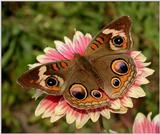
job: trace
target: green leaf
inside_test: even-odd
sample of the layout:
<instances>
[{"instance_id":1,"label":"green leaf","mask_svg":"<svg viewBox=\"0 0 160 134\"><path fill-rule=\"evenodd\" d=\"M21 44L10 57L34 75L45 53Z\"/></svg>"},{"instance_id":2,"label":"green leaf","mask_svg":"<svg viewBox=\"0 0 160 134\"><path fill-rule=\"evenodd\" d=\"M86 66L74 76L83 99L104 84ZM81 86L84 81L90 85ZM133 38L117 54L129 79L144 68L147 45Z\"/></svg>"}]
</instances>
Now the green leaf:
<instances>
[{"instance_id":1,"label":"green leaf","mask_svg":"<svg viewBox=\"0 0 160 134\"><path fill-rule=\"evenodd\" d=\"M6 65L9 61L13 55L14 53L16 43L16 39L14 40L12 40L9 46L9 48L4 54L2 58L2 68L6 66Z\"/></svg>"}]
</instances>

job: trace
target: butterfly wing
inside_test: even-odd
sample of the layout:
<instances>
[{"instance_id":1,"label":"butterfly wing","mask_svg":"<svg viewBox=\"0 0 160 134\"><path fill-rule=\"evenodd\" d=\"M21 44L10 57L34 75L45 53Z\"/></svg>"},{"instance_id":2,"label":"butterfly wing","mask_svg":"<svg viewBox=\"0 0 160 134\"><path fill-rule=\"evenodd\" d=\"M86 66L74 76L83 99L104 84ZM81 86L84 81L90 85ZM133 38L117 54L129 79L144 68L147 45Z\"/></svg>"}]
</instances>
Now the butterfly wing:
<instances>
[{"instance_id":1,"label":"butterfly wing","mask_svg":"<svg viewBox=\"0 0 160 134\"><path fill-rule=\"evenodd\" d=\"M63 61L49 63L42 65L41 65L30 70L26 72L19 77L17 81L22 87L27 88L36 88L40 89L45 92L49 94L56 95L61 95L63 92L65 88L65 83L67 83L68 79L66 78L69 78L71 74L70 71L71 71L74 64L74 61L62 60Z\"/></svg>"},{"instance_id":2,"label":"butterfly wing","mask_svg":"<svg viewBox=\"0 0 160 134\"><path fill-rule=\"evenodd\" d=\"M98 58L93 62L92 61L92 65L97 71L104 84L104 88L103 89L107 94L110 98L114 99L120 97L122 97L126 91L133 83L135 79L137 73L135 64L133 60L129 55L125 54L117 54L113 55L109 55Z\"/></svg>"},{"instance_id":3,"label":"butterfly wing","mask_svg":"<svg viewBox=\"0 0 160 134\"><path fill-rule=\"evenodd\" d=\"M74 60L70 61L62 61L50 63L42 65L41 65L30 70L25 73L18 79L18 83L25 88L37 88L47 93L55 96L59 95L63 95L66 100L69 103L73 106L77 108L84 109L89 108L87 109L98 107L104 105L108 105L108 98L105 92L99 88L98 84L96 82L96 78L92 72L87 70L83 65L78 62L80 60Z\"/></svg>"},{"instance_id":4,"label":"butterfly wing","mask_svg":"<svg viewBox=\"0 0 160 134\"><path fill-rule=\"evenodd\" d=\"M104 85L103 89L107 94L110 98L115 98L120 97L133 82L136 74L136 71L135 64L132 58L127 55L127 51L132 47L132 42L130 34L131 22L130 17L127 16L123 16L118 19L112 22L107 26L103 28L99 34L97 34L93 40L89 45L85 53L86 56L90 62L92 66L96 71L102 81L103 81ZM127 72L123 72L126 68Z\"/></svg>"},{"instance_id":5,"label":"butterfly wing","mask_svg":"<svg viewBox=\"0 0 160 134\"><path fill-rule=\"evenodd\" d=\"M112 22L107 26L102 29L93 39L92 41L87 48L85 52L85 54L86 56L94 58L95 57L99 57L104 55L108 55L118 53L120 53L130 49L132 46L132 40L130 34L131 22L130 17L126 16L123 16L118 19Z\"/></svg>"},{"instance_id":6,"label":"butterfly wing","mask_svg":"<svg viewBox=\"0 0 160 134\"><path fill-rule=\"evenodd\" d=\"M74 107L80 109L92 109L104 106L109 106L110 104L109 99L105 92L101 89L100 90L99 86L96 81L96 77L94 77L93 73L85 69L80 67L81 66L75 66L73 70L74 72L72 76L70 77L70 81L68 81L68 83L64 92L63 95L66 101Z\"/></svg>"}]
</instances>

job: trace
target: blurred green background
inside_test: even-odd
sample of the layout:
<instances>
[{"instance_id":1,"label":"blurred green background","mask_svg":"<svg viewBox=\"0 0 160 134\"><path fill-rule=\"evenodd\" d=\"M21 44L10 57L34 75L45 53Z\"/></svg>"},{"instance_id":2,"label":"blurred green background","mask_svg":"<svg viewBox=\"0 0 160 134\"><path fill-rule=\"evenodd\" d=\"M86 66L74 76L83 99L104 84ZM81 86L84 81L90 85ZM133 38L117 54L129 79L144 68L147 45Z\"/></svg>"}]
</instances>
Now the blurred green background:
<instances>
[{"instance_id":1,"label":"blurred green background","mask_svg":"<svg viewBox=\"0 0 160 134\"><path fill-rule=\"evenodd\" d=\"M54 47L53 40L62 40L65 35L72 38L74 33L74 29L80 30L84 33L88 32L94 35L105 25L114 19L124 15L128 15L133 19L132 33L134 44L133 49L142 51L143 53L152 63L150 67L156 71L153 75L149 77L150 82L151 83L143 87L147 94L145 98L134 100L135 107L127 112L125 115L112 114L110 120L103 119L106 130L112 129L118 132L131 132L131 128L135 115L139 112L146 114L150 111L153 111L153 116L158 113L158 94L159 76L158 78L159 70L158 60L159 50L159 44L158 40L159 36L158 29L159 20L158 7L158 2L83 2L2 2L2 132L98 132L100 131L97 124L90 121L81 129L76 130L74 125L67 125L64 118L53 124L49 122L49 119L41 119L33 115L40 98L36 102L31 98L35 90L30 90L26 91L16 84L16 80L22 73L28 69L26 65L36 62L36 56L43 53L43 49L48 46Z\"/></svg>"}]
</instances>

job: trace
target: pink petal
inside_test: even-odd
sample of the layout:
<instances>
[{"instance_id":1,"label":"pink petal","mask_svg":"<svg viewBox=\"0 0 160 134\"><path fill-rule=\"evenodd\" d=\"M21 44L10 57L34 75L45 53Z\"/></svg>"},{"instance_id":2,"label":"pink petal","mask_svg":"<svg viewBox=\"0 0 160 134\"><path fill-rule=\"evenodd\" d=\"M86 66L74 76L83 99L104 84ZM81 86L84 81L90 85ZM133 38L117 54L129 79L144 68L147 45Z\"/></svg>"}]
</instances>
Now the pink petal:
<instances>
[{"instance_id":1,"label":"pink petal","mask_svg":"<svg viewBox=\"0 0 160 134\"><path fill-rule=\"evenodd\" d=\"M55 102L54 104L51 104L45 111L42 116L42 118L46 118L51 117L54 112L56 106Z\"/></svg>"},{"instance_id":2,"label":"pink petal","mask_svg":"<svg viewBox=\"0 0 160 134\"><path fill-rule=\"evenodd\" d=\"M156 133L156 125L155 127L154 123L152 123L150 118L151 114L150 112L147 118L141 113L138 113L135 119L133 126L133 133Z\"/></svg>"},{"instance_id":3,"label":"pink petal","mask_svg":"<svg viewBox=\"0 0 160 134\"><path fill-rule=\"evenodd\" d=\"M70 50L73 54L76 53L75 50L75 46L69 38L65 36L64 39L65 40L65 44L67 44L70 48Z\"/></svg>"},{"instance_id":4,"label":"pink petal","mask_svg":"<svg viewBox=\"0 0 160 134\"><path fill-rule=\"evenodd\" d=\"M83 44L81 40L81 36L83 36L83 34L81 32L77 31L76 32L73 38L73 42L75 45L75 51L80 54L82 55L83 53L82 45L83 47L82 43Z\"/></svg>"},{"instance_id":5,"label":"pink petal","mask_svg":"<svg viewBox=\"0 0 160 134\"><path fill-rule=\"evenodd\" d=\"M48 96L41 100L41 101L37 107L35 113L36 116L38 116L45 112L45 111L49 112L53 111L61 97L58 96L58 97L48 95ZM52 110L51 108L52 106Z\"/></svg>"},{"instance_id":6,"label":"pink petal","mask_svg":"<svg viewBox=\"0 0 160 134\"><path fill-rule=\"evenodd\" d=\"M89 43L91 43L89 42L93 39L92 38L91 34L87 33L86 32L85 38L86 36L87 41L86 39L87 43L85 44Z\"/></svg>"},{"instance_id":7,"label":"pink petal","mask_svg":"<svg viewBox=\"0 0 160 134\"><path fill-rule=\"evenodd\" d=\"M54 112L51 116L50 122L53 123L57 121L64 116L66 115L64 114L58 115L57 116Z\"/></svg>"},{"instance_id":8,"label":"pink petal","mask_svg":"<svg viewBox=\"0 0 160 134\"><path fill-rule=\"evenodd\" d=\"M92 121L95 122L99 119L100 115L100 112L96 111L92 112L89 112L89 115Z\"/></svg>"},{"instance_id":9,"label":"pink petal","mask_svg":"<svg viewBox=\"0 0 160 134\"><path fill-rule=\"evenodd\" d=\"M151 75L155 72L153 69L147 68L146 67L139 70L142 71L141 77L142 76L143 77L147 77Z\"/></svg>"},{"instance_id":10,"label":"pink petal","mask_svg":"<svg viewBox=\"0 0 160 134\"><path fill-rule=\"evenodd\" d=\"M74 55L77 53L81 54L82 55L83 55L85 50L86 50L86 48L90 42L92 38L90 34L86 34L85 37L81 32L77 31L76 32L73 38L73 43L68 37L64 37L65 43L64 43L60 41L54 41L55 45L56 45L56 49L49 47L45 48L44 50L45 54L43 55L41 55L37 56L37 59L39 63L43 64L51 62L53 62L61 60L67 60L67 59L69 60L74 59Z\"/></svg>"},{"instance_id":11,"label":"pink petal","mask_svg":"<svg viewBox=\"0 0 160 134\"><path fill-rule=\"evenodd\" d=\"M132 99L128 97L124 96L121 100L121 102L123 106L132 108L133 106Z\"/></svg>"},{"instance_id":12,"label":"pink petal","mask_svg":"<svg viewBox=\"0 0 160 134\"><path fill-rule=\"evenodd\" d=\"M152 63L150 62L146 63L139 61L135 61L136 67L141 68L143 68L150 65Z\"/></svg>"},{"instance_id":13,"label":"pink petal","mask_svg":"<svg viewBox=\"0 0 160 134\"><path fill-rule=\"evenodd\" d=\"M106 108L107 109L103 109L101 112L101 115L105 117L106 119L110 119L110 111Z\"/></svg>"},{"instance_id":14,"label":"pink petal","mask_svg":"<svg viewBox=\"0 0 160 134\"><path fill-rule=\"evenodd\" d=\"M66 122L69 124L71 124L76 120L77 116L75 116L76 112L73 108L72 108L71 107L67 109L66 116Z\"/></svg>"},{"instance_id":15,"label":"pink petal","mask_svg":"<svg viewBox=\"0 0 160 134\"><path fill-rule=\"evenodd\" d=\"M67 103L64 99L63 96L58 103L58 104L55 109L55 115L60 115L65 114L67 110L69 107Z\"/></svg>"},{"instance_id":16,"label":"pink petal","mask_svg":"<svg viewBox=\"0 0 160 134\"><path fill-rule=\"evenodd\" d=\"M80 111L78 113L77 111L77 115L76 118L77 116L76 121L76 128L79 129L83 127L87 122L89 119L89 115L87 113Z\"/></svg>"},{"instance_id":17,"label":"pink petal","mask_svg":"<svg viewBox=\"0 0 160 134\"><path fill-rule=\"evenodd\" d=\"M156 133L160 133L160 113L154 117L153 122L153 123L156 127L155 130L156 128Z\"/></svg>"},{"instance_id":18,"label":"pink petal","mask_svg":"<svg viewBox=\"0 0 160 134\"><path fill-rule=\"evenodd\" d=\"M71 46L60 41L54 41L54 42L56 46L56 48L61 55L62 55L67 59L73 59L74 58L74 54L75 54L73 51Z\"/></svg>"},{"instance_id":19,"label":"pink petal","mask_svg":"<svg viewBox=\"0 0 160 134\"><path fill-rule=\"evenodd\" d=\"M73 38L73 42L75 45L75 49L76 53L79 53L80 55L84 55L84 53L87 47L90 42L90 37L89 39L87 34L87 36L85 36L79 31L76 31L76 32Z\"/></svg>"},{"instance_id":20,"label":"pink petal","mask_svg":"<svg viewBox=\"0 0 160 134\"><path fill-rule=\"evenodd\" d=\"M44 49L44 52L48 55L54 57L55 59L64 60L65 59L64 56L59 53L58 52L56 49L49 47L48 47Z\"/></svg>"},{"instance_id":21,"label":"pink petal","mask_svg":"<svg viewBox=\"0 0 160 134\"><path fill-rule=\"evenodd\" d=\"M128 108L127 108L122 105L120 108L120 109L117 110L113 109L109 109L112 113L116 113L123 114L127 112Z\"/></svg>"},{"instance_id":22,"label":"pink petal","mask_svg":"<svg viewBox=\"0 0 160 134\"><path fill-rule=\"evenodd\" d=\"M65 57L58 52L58 51L53 48L47 47L46 49L45 47L45 51L44 49L45 53L46 54L37 56L37 60L42 64L43 64L56 61L61 60L65 60Z\"/></svg>"},{"instance_id":23,"label":"pink petal","mask_svg":"<svg viewBox=\"0 0 160 134\"><path fill-rule=\"evenodd\" d=\"M120 109L121 105L120 101L121 100L117 99L111 102L111 108L114 109Z\"/></svg>"},{"instance_id":24,"label":"pink petal","mask_svg":"<svg viewBox=\"0 0 160 134\"><path fill-rule=\"evenodd\" d=\"M130 55L133 59L138 56L141 52L139 51L129 51L128 55Z\"/></svg>"},{"instance_id":25,"label":"pink petal","mask_svg":"<svg viewBox=\"0 0 160 134\"><path fill-rule=\"evenodd\" d=\"M146 57L141 53L135 57L135 60L139 61L144 62L146 61Z\"/></svg>"},{"instance_id":26,"label":"pink petal","mask_svg":"<svg viewBox=\"0 0 160 134\"><path fill-rule=\"evenodd\" d=\"M127 93L127 96L134 98L144 97L146 95L143 89L139 86L135 86L133 85L129 90Z\"/></svg>"},{"instance_id":27,"label":"pink petal","mask_svg":"<svg viewBox=\"0 0 160 134\"><path fill-rule=\"evenodd\" d=\"M148 84L149 82L149 80L144 77L143 78L140 74L140 76L137 76L135 81L135 85L137 85Z\"/></svg>"}]
</instances>

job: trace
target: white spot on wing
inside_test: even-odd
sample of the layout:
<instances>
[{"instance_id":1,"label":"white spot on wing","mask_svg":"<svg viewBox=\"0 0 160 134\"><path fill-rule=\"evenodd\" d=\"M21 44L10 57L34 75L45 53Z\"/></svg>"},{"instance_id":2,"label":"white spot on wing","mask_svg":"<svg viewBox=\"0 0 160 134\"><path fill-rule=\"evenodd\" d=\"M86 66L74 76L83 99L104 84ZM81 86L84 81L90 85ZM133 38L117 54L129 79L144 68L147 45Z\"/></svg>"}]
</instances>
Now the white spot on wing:
<instances>
[{"instance_id":1,"label":"white spot on wing","mask_svg":"<svg viewBox=\"0 0 160 134\"><path fill-rule=\"evenodd\" d=\"M124 30L120 30L110 29L106 29L101 32L105 34L110 34L111 32L112 36L113 37L118 35L123 37L126 36L124 32L122 31Z\"/></svg>"},{"instance_id":2,"label":"white spot on wing","mask_svg":"<svg viewBox=\"0 0 160 134\"><path fill-rule=\"evenodd\" d=\"M41 79L43 75L46 71L47 70L46 66L42 66L39 70L39 74L38 74L40 79Z\"/></svg>"},{"instance_id":3,"label":"white spot on wing","mask_svg":"<svg viewBox=\"0 0 160 134\"><path fill-rule=\"evenodd\" d=\"M46 87L45 84L45 79L49 76L43 74L47 71L47 67L45 66L41 66L43 67L40 67L38 75L39 77L38 81L37 81L41 86Z\"/></svg>"}]
</instances>

